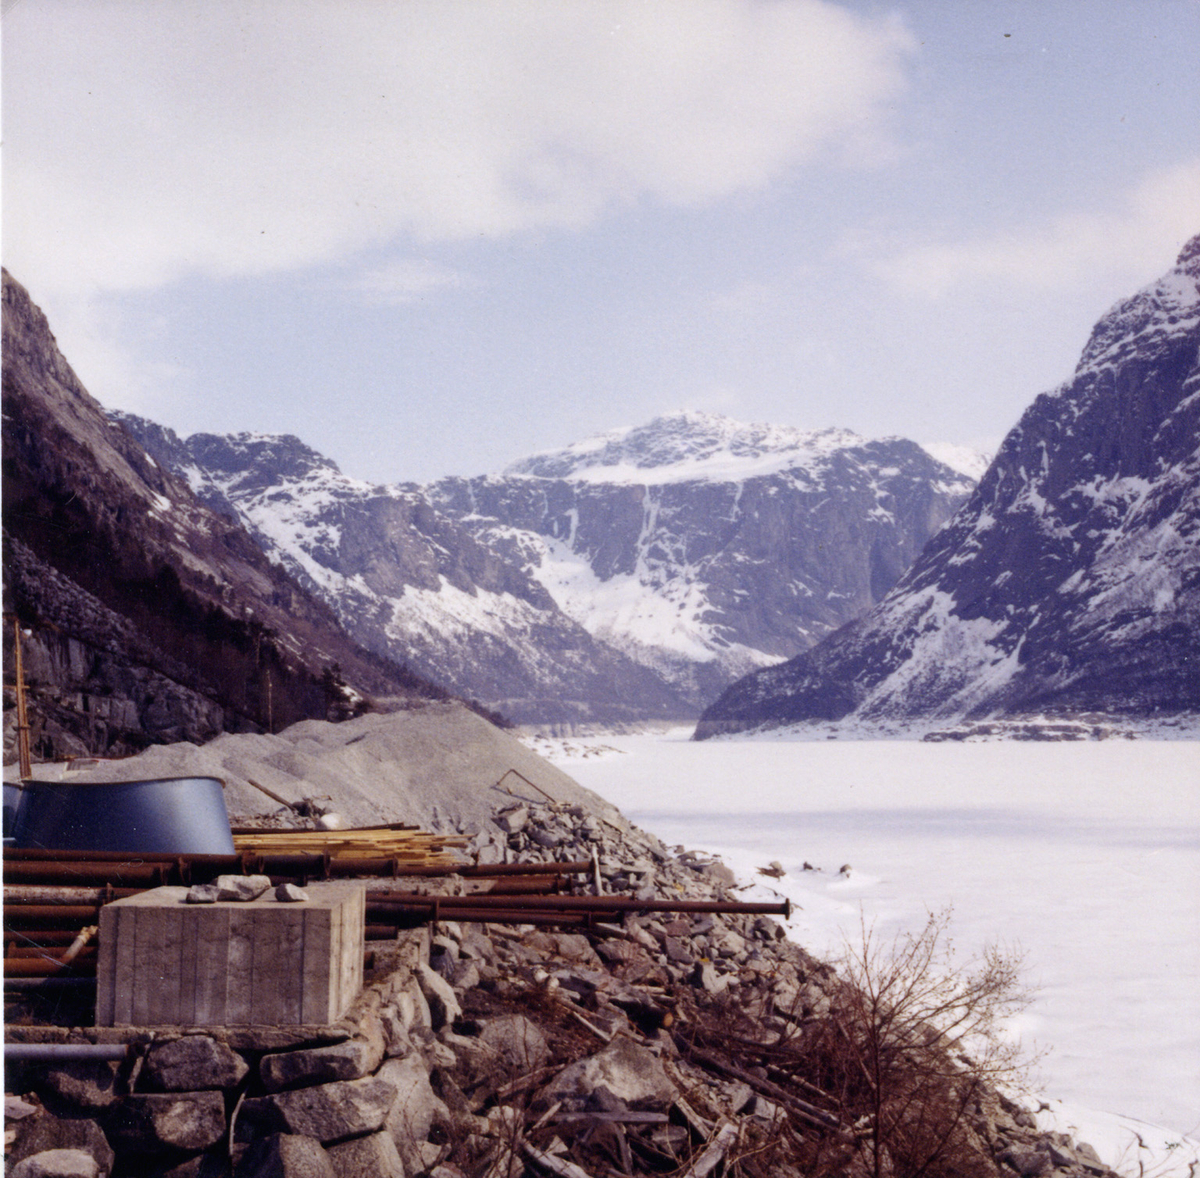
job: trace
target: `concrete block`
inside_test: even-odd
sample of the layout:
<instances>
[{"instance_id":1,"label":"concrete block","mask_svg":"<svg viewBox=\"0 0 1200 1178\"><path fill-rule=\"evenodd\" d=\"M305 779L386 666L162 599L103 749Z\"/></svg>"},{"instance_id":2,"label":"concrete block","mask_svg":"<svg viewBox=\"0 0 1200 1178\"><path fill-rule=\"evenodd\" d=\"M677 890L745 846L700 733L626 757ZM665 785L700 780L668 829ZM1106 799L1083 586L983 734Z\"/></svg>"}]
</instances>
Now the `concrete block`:
<instances>
[{"instance_id":1,"label":"concrete block","mask_svg":"<svg viewBox=\"0 0 1200 1178\"><path fill-rule=\"evenodd\" d=\"M281 904L270 891L256 901L185 904L186 887L162 887L114 902L101 909L96 1018L98 1026L247 1026L327 1025L343 1016L362 988L365 890L357 883L309 884L309 901Z\"/></svg>"}]
</instances>

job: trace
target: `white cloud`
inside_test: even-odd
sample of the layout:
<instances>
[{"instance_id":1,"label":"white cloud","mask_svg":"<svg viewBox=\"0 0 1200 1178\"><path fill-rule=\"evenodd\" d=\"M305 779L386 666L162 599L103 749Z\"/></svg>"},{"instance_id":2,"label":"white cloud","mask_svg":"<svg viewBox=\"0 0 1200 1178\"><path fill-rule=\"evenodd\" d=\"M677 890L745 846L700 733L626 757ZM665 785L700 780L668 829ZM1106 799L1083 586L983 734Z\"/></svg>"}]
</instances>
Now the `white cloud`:
<instances>
[{"instance_id":1,"label":"white cloud","mask_svg":"<svg viewBox=\"0 0 1200 1178\"><path fill-rule=\"evenodd\" d=\"M405 234L427 243L589 223L615 204L645 199L672 204L705 202L763 184L823 151L873 139L878 114L902 86L912 39L896 21L864 19L826 0L491 0L409 0L402 4L317 0L86 0L15 8L5 24L5 246L14 271L37 290L70 293L147 288L185 274L254 275L336 259Z\"/></svg>"},{"instance_id":2,"label":"white cloud","mask_svg":"<svg viewBox=\"0 0 1200 1178\"><path fill-rule=\"evenodd\" d=\"M1170 263L1182 245L1200 230L1200 159L1151 173L1121 199L1117 207L1103 212L1079 212L1055 217L1046 224L1024 227L975 242L955 244L928 244L892 253L876 266L877 272L901 293L938 299L965 285L998 282L1045 292L1075 286L1101 276L1117 284L1134 285L1152 280Z\"/></svg>"},{"instance_id":3,"label":"white cloud","mask_svg":"<svg viewBox=\"0 0 1200 1178\"><path fill-rule=\"evenodd\" d=\"M348 283L347 289L358 295L366 302L374 304L404 305L420 302L439 291L459 288L470 285L470 280L454 269L427 259L404 258L370 269Z\"/></svg>"}]
</instances>

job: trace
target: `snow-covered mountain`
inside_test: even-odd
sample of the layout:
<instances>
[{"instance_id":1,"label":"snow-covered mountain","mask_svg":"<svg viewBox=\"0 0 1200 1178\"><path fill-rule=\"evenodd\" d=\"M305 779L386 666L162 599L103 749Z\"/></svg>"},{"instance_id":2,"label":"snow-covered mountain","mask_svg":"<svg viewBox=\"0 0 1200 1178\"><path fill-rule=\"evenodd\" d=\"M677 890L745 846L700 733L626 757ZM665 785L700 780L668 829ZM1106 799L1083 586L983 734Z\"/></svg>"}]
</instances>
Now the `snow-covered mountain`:
<instances>
[{"instance_id":1,"label":"snow-covered mountain","mask_svg":"<svg viewBox=\"0 0 1200 1178\"><path fill-rule=\"evenodd\" d=\"M561 612L541 584L524 568L499 556L430 502L419 486L376 486L346 476L330 461L293 436L196 434L186 439L143 419L115 414L156 459L185 477L201 500L236 517L274 560L333 607L345 626L365 645L515 719L569 723L583 720L632 721L648 716L683 717L690 709L668 683L602 644Z\"/></svg>"},{"instance_id":2,"label":"snow-covered mountain","mask_svg":"<svg viewBox=\"0 0 1200 1178\"><path fill-rule=\"evenodd\" d=\"M894 584L918 550L970 490L972 483L906 440L867 441L844 431L807 432L782 427L745 425L712 415L681 413L521 461L499 476L444 480L429 486L372 486L353 479L295 437L194 435L186 440L140 419L121 418L156 458L185 476L201 499L240 518L272 557L331 604L359 641L521 721L611 721L691 715L744 672L788 658L870 607Z\"/></svg>"},{"instance_id":3,"label":"snow-covered mountain","mask_svg":"<svg viewBox=\"0 0 1200 1178\"><path fill-rule=\"evenodd\" d=\"M432 500L490 547L527 567L565 613L596 637L675 683L693 705L705 702L737 676L796 654L871 606L893 585L921 547L971 489L972 483L904 439L869 441L844 430L806 431L781 426L744 424L716 415L688 412L667 415L640 427L619 430L515 463L502 476L443 480L427 489Z\"/></svg>"},{"instance_id":4,"label":"snow-covered mountain","mask_svg":"<svg viewBox=\"0 0 1200 1178\"><path fill-rule=\"evenodd\" d=\"M1054 710L1097 710L1136 714L1200 710L1200 239L1196 237L1164 278L1110 310L1096 325L1071 381L1034 402L1008 437L968 503L932 541L896 588L869 614L788 663L752 675L729 688L703 716L697 736L816 719L904 720L957 718Z\"/></svg>"}]
</instances>

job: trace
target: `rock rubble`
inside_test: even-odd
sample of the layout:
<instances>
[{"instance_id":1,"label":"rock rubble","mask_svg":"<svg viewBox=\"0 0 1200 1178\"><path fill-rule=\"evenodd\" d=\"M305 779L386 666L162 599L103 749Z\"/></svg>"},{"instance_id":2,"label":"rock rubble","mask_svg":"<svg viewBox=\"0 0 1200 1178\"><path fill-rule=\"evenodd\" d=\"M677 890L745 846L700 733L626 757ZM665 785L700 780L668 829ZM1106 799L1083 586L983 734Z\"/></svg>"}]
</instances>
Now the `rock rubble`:
<instances>
[{"instance_id":1,"label":"rock rubble","mask_svg":"<svg viewBox=\"0 0 1200 1178\"><path fill-rule=\"evenodd\" d=\"M751 915L628 913L620 924L558 928L444 921L371 943L376 963L355 1006L339 1024L287 1034L268 1028L139 1029L127 1062L18 1066L8 1084L21 1093L6 1135L6 1159L14 1173L54 1173L51 1155L80 1154L111 1178L295 1178L331 1175L379 1178L608 1178L609 1174L734 1173L789 1178L867 1175L869 1122L809 1064L839 1008L840 975L788 940L777 920ZM479 850L511 862L594 859L604 892L697 900L729 899L733 879L725 866L574 806L513 799L480 829L465 831ZM930 1174L1084 1177L1110 1174L1088 1146L1037 1131L1033 1116L987 1086L972 1088L954 1137L956 1161ZM108 1030L67 1033L76 1041L115 1034ZM453 877L437 884L461 891L464 882Z\"/></svg>"}]
</instances>

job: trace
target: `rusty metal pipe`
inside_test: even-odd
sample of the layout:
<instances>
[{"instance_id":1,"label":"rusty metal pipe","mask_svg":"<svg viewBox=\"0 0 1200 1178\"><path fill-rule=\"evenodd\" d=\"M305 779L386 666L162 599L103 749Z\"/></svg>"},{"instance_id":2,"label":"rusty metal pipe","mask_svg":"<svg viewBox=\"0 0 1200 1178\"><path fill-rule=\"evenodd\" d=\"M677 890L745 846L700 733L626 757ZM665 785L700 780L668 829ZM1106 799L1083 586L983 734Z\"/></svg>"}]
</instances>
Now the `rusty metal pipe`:
<instances>
[{"instance_id":1,"label":"rusty metal pipe","mask_svg":"<svg viewBox=\"0 0 1200 1178\"><path fill-rule=\"evenodd\" d=\"M30 925L49 927L61 927L65 924L71 924L77 928L83 925L97 923L100 905L39 904L25 904L6 908L4 914L4 927L18 927Z\"/></svg>"},{"instance_id":2,"label":"rusty metal pipe","mask_svg":"<svg viewBox=\"0 0 1200 1178\"><path fill-rule=\"evenodd\" d=\"M11 977L23 978L53 976L68 970L75 974L95 974L95 962L71 963L65 966L60 959L15 958L5 957L4 962L4 974L6 978Z\"/></svg>"},{"instance_id":3,"label":"rusty metal pipe","mask_svg":"<svg viewBox=\"0 0 1200 1178\"><path fill-rule=\"evenodd\" d=\"M13 944L5 955L4 961L10 961L16 959L41 959L46 960L53 959L61 963L66 959L62 954L63 946L54 947L54 951L49 951L44 947ZM97 954L96 946L85 946L78 951L73 959L77 961L95 961ZM79 938L75 936L71 941L72 946Z\"/></svg>"},{"instance_id":4,"label":"rusty metal pipe","mask_svg":"<svg viewBox=\"0 0 1200 1178\"><path fill-rule=\"evenodd\" d=\"M368 909L368 918L375 922L367 928L383 934L372 937L376 940L390 938L398 928L414 927L438 919L460 922L483 923L524 924L539 926L588 926L591 914L563 912L556 913L498 909L447 909L437 913L428 908L414 908L408 909L392 908L388 914L377 914ZM387 923L380 923L382 917Z\"/></svg>"},{"instance_id":5,"label":"rusty metal pipe","mask_svg":"<svg viewBox=\"0 0 1200 1178\"><path fill-rule=\"evenodd\" d=\"M484 894L493 896L500 895L517 895L554 894L562 877L547 875L541 876L521 876L499 877L492 881L491 885Z\"/></svg>"},{"instance_id":6,"label":"rusty metal pipe","mask_svg":"<svg viewBox=\"0 0 1200 1178\"><path fill-rule=\"evenodd\" d=\"M170 865L163 863L134 864L130 863L115 864L108 868L83 861L17 861L5 864L4 874L7 882L35 885L103 886L108 883L140 884L144 886L161 886L172 874Z\"/></svg>"},{"instance_id":7,"label":"rusty metal pipe","mask_svg":"<svg viewBox=\"0 0 1200 1178\"><path fill-rule=\"evenodd\" d=\"M3 983L5 992L22 993L52 992L56 990L73 989L87 989L96 987L96 977L52 976L43 978L4 978Z\"/></svg>"},{"instance_id":8,"label":"rusty metal pipe","mask_svg":"<svg viewBox=\"0 0 1200 1178\"><path fill-rule=\"evenodd\" d=\"M504 896L492 898L486 893L469 896L431 896L414 893L367 891L366 898L367 906L400 905L432 907L435 903L443 910L458 907L488 908L492 907L519 908L530 911L571 911L601 913L632 912L667 912L712 914L779 915L790 917L792 909L789 900L778 903L751 903L727 901L643 900L626 896L525 896L519 902Z\"/></svg>"},{"instance_id":9,"label":"rusty metal pipe","mask_svg":"<svg viewBox=\"0 0 1200 1178\"><path fill-rule=\"evenodd\" d=\"M69 946L77 935L77 929L68 928L60 929L4 930L3 939L5 944L30 945L53 948Z\"/></svg>"},{"instance_id":10,"label":"rusty metal pipe","mask_svg":"<svg viewBox=\"0 0 1200 1178\"><path fill-rule=\"evenodd\" d=\"M463 867L460 872L465 876L495 876L518 875L563 874L584 874L590 869L590 859L578 861L544 862L476 865Z\"/></svg>"}]
</instances>

